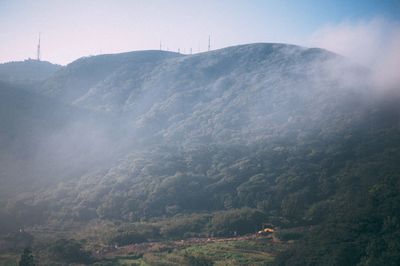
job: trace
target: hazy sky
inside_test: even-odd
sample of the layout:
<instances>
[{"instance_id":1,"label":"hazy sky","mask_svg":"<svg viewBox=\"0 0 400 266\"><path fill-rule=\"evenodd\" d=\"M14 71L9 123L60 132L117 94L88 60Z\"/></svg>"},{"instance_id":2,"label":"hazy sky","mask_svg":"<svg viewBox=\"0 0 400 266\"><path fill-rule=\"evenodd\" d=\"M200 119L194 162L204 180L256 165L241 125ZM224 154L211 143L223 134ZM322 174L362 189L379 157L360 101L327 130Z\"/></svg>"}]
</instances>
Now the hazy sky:
<instances>
[{"instance_id":1,"label":"hazy sky","mask_svg":"<svg viewBox=\"0 0 400 266\"><path fill-rule=\"evenodd\" d=\"M189 53L191 47L194 52L205 51L207 47L208 35L211 35L211 45L213 49L244 43L261 42L283 42L310 46L318 45L334 50L341 45L332 45L332 32L340 36L342 49L346 44L348 34L352 35L352 29L368 28L359 38L368 37L368 31L378 28L380 41L385 39L381 35L397 33L400 20L400 0L281 0L277 1L257 0L98 0L0 0L0 62L22 60L35 57L38 36L40 31L42 38L42 59L56 63L66 64L82 56L138 50L158 49L161 41L164 49ZM387 32L387 27L392 29Z\"/></svg>"}]
</instances>

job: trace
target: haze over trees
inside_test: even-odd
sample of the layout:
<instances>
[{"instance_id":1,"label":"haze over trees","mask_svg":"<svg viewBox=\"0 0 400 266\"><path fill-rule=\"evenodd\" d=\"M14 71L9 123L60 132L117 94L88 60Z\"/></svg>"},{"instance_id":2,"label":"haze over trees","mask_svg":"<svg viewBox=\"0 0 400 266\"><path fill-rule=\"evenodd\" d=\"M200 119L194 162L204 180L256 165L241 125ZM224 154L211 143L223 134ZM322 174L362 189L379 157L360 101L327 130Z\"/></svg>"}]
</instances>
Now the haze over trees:
<instances>
[{"instance_id":1,"label":"haze over trees","mask_svg":"<svg viewBox=\"0 0 400 266\"><path fill-rule=\"evenodd\" d=\"M22 228L31 229L37 240L35 248L41 258L67 263L95 263L88 250L94 251L95 240L71 240L76 224L92 228L102 226L101 244L122 246L154 240L179 239L197 236L228 236L253 233L267 222L282 228L309 228L305 233L285 237L297 240L275 258L276 265L398 265L400 261L400 131L399 88L378 88L370 78L371 70L352 64L345 58L325 50L284 44L259 43L232 47L194 55L186 55L162 51L142 51L82 58L62 67L43 62L21 62L0 65L0 234L9 243L19 244L18 236L10 235ZM63 229L60 239L41 239L37 228ZM48 251L43 245L50 242Z\"/></svg>"}]
</instances>

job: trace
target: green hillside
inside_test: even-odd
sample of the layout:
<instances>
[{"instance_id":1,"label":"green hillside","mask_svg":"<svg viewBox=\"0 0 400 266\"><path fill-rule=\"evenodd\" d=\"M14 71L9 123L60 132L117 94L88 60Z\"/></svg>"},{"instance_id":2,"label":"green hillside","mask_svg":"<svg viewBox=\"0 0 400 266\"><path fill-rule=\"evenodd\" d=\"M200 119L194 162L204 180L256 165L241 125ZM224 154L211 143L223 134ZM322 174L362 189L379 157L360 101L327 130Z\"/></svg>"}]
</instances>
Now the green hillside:
<instances>
[{"instance_id":1,"label":"green hillside","mask_svg":"<svg viewBox=\"0 0 400 266\"><path fill-rule=\"evenodd\" d=\"M34 95L31 90L1 85L1 152L1 179L0 224L2 239L7 243L18 243L18 231L21 227L34 238L32 245L34 255L38 260L57 265L77 263L103 265L183 265L222 265L224 258L233 265L398 265L400 261L400 119L399 92L395 90L380 90L369 83L369 71L349 63L346 59L327 51L282 44L252 44L232 47L192 56L150 51L83 58L63 68L43 82ZM272 239L257 238L254 234L266 223L276 229ZM221 244L191 242L193 238L225 239ZM3 251L14 255L22 252L19 246ZM152 245L139 252L136 245ZM136 246L135 253L128 253Z\"/></svg>"}]
</instances>

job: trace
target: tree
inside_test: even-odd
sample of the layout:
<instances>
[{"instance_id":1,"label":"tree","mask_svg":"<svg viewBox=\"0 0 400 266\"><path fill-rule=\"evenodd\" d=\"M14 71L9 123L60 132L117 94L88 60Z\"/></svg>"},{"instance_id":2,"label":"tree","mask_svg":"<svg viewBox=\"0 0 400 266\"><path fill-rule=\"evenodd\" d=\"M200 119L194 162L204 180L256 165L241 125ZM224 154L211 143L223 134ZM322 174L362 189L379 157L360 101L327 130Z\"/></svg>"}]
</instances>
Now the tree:
<instances>
[{"instance_id":1,"label":"tree","mask_svg":"<svg viewBox=\"0 0 400 266\"><path fill-rule=\"evenodd\" d=\"M19 266L35 266L34 259L32 252L29 248L25 248L21 256L21 258L19 262Z\"/></svg>"},{"instance_id":2,"label":"tree","mask_svg":"<svg viewBox=\"0 0 400 266\"><path fill-rule=\"evenodd\" d=\"M65 262L72 263L88 263L92 262L92 258L90 252L83 250L82 244L77 241L73 239L60 239L51 245L49 250L52 255L57 259Z\"/></svg>"}]
</instances>

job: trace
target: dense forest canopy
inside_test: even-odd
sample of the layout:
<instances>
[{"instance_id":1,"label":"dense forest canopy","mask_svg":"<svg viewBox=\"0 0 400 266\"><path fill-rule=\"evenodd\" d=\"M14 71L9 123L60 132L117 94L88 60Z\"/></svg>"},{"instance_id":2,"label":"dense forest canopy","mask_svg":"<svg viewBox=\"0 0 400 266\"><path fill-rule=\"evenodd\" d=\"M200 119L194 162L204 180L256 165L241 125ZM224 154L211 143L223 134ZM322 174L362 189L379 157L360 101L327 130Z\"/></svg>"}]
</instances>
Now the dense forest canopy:
<instances>
[{"instance_id":1,"label":"dense forest canopy","mask_svg":"<svg viewBox=\"0 0 400 266\"><path fill-rule=\"evenodd\" d=\"M20 229L78 223L87 224L98 220L116 223L105 241L122 245L145 242L151 239L176 239L199 235L225 236L252 233L265 221L281 228L307 227L311 229L275 259L276 265L396 265L400 263L400 104L400 91L396 88L379 88L370 77L370 70L352 64L345 58L324 50L281 44L253 44L231 47L202 54L188 55L158 51L146 51L82 58L64 67L47 67L48 76L29 85L4 78L0 85L0 121L1 125L0 146L0 232L4 237ZM58 260L63 260L62 246L68 246L86 261L91 261L86 252L80 253L81 244L60 239L52 246Z\"/></svg>"}]
</instances>

